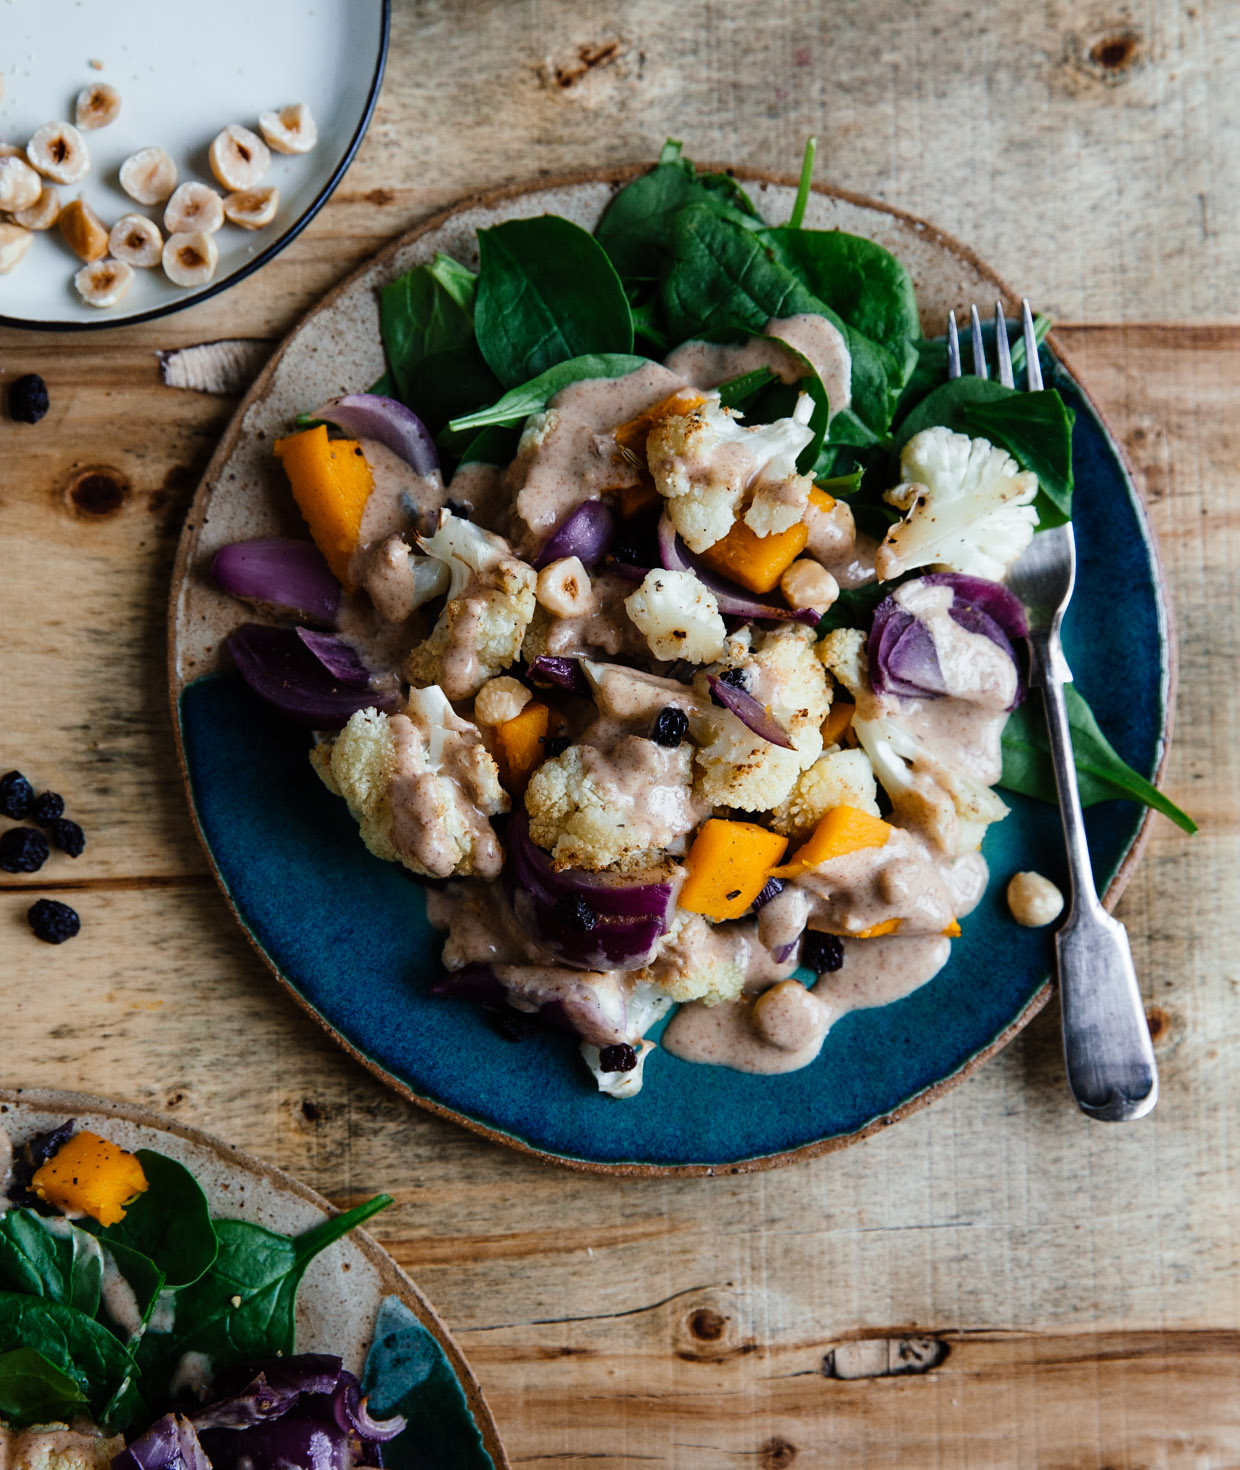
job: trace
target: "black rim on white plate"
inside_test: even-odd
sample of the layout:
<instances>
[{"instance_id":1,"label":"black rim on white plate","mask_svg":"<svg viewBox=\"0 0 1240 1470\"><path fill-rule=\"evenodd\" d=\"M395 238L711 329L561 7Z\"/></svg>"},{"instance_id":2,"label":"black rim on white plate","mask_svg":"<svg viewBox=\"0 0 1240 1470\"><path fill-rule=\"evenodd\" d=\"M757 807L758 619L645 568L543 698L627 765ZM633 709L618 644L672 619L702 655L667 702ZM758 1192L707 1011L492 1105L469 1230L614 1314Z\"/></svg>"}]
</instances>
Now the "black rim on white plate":
<instances>
[{"instance_id":1,"label":"black rim on white plate","mask_svg":"<svg viewBox=\"0 0 1240 1470\"><path fill-rule=\"evenodd\" d=\"M307 208L282 235L251 260L188 299L176 300L121 318L102 317L98 320L54 321L0 315L0 327L51 332L84 332L120 328L152 320L191 308L223 292L252 274L285 249L310 223L329 199L350 165L368 129L383 81L390 37L391 0L381 0L381 23L378 52L373 76L361 117L345 151L331 175Z\"/></svg>"}]
</instances>

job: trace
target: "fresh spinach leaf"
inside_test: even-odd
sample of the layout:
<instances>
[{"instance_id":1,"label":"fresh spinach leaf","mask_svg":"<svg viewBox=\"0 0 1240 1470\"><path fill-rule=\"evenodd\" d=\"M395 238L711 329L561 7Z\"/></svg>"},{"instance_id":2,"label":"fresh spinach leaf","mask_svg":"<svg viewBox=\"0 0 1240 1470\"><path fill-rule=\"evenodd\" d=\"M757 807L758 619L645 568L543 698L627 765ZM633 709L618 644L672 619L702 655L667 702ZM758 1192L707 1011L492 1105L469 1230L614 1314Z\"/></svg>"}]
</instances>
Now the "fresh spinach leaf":
<instances>
[{"instance_id":1,"label":"fresh spinach leaf","mask_svg":"<svg viewBox=\"0 0 1240 1470\"><path fill-rule=\"evenodd\" d=\"M859 587L841 589L838 597L817 625L817 633L819 637L840 628L857 628L868 633L877 605L891 592L892 583L870 583Z\"/></svg>"},{"instance_id":2,"label":"fresh spinach leaf","mask_svg":"<svg viewBox=\"0 0 1240 1470\"><path fill-rule=\"evenodd\" d=\"M478 232L481 263L473 316L480 353L505 388L514 388L562 362L588 354L632 352L633 324L627 297L616 270L595 238L565 218L547 216L509 221Z\"/></svg>"},{"instance_id":3,"label":"fresh spinach leaf","mask_svg":"<svg viewBox=\"0 0 1240 1470\"><path fill-rule=\"evenodd\" d=\"M169 1287L185 1287L200 1278L216 1258L218 1244L205 1195L190 1171L174 1160L150 1150L142 1149L136 1152L149 1186L127 1210L124 1219L115 1225L94 1231L102 1241L128 1247L149 1259L162 1272Z\"/></svg>"},{"instance_id":4,"label":"fresh spinach leaf","mask_svg":"<svg viewBox=\"0 0 1240 1470\"><path fill-rule=\"evenodd\" d=\"M500 426L491 426L477 431L464 445L459 454L458 466L473 463L506 466L516 455L521 434L518 429Z\"/></svg>"},{"instance_id":5,"label":"fresh spinach leaf","mask_svg":"<svg viewBox=\"0 0 1240 1470\"><path fill-rule=\"evenodd\" d=\"M46 1220L29 1209L15 1208L0 1215L0 1289L40 1297L72 1307L94 1317L99 1307L102 1272L102 1256L98 1245L88 1233L64 1219Z\"/></svg>"},{"instance_id":6,"label":"fresh spinach leaf","mask_svg":"<svg viewBox=\"0 0 1240 1470\"><path fill-rule=\"evenodd\" d=\"M858 467L846 473L832 477L819 478L815 481L816 487L836 498L849 497L856 494L861 487L864 470Z\"/></svg>"},{"instance_id":7,"label":"fresh spinach leaf","mask_svg":"<svg viewBox=\"0 0 1240 1470\"><path fill-rule=\"evenodd\" d=\"M965 404L962 415L970 430L1005 448L1023 468L1036 474L1039 484L1037 503L1040 530L1070 521L1073 489L1072 432L1075 416L1054 389L1028 393L1016 393L1008 398Z\"/></svg>"},{"instance_id":8,"label":"fresh spinach leaf","mask_svg":"<svg viewBox=\"0 0 1240 1470\"><path fill-rule=\"evenodd\" d=\"M72 1377L55 1366L33 1348L19 1348L0 1353L0 1417L14 1427L69 1420L79 1414L86 1406L86 1395Z\"/></svg>"},{"instance_id":9,"label":"fresh spinach leaf","mask_svg":"<svg viewBox=\"0 0 1240 1470\"><path fill-rule=\"evenodd\" d=\"M486 407L452 420L448 427L452 435L493 425L519 423L531 414L542 411L553 396L569 384L585 379L621 377L648 365L650 360L628 354L589 354L558 363L527 382L513 388L496 402Z\"/></svg>"},{"instance_id":10,"label":"fresh spinach leaf","mask_svg":"<svg viewBox=\"0 0 1240 1470\"><path fill-rule=\"evenodd\" d=\"M432 262L416 267L383 288L380 294L380 332L389 367L402 400L414 407L412 373L425 359L440 352L464 347L473 340L473 310L476 281L475 274L445 254L437 253Z\"/></svg>"},{"instance_id":11,"label":"fresh spinach leaf","mask_svg":"<svg viewBox=\"0 0 1240 1470\"><path fill-rule=\"evenodd\" d=\"M790 228L798 230L802 227L811 189L817 145L817 137L812 135L806 140L797 192L788 224Z\"/></svg>"},{"instance_id":12,"label":"fresh spinach leaf","mask_svg":"<svg viewBox=\"0 0 1240 1470\"><path fill-rule=\"evenodd\" d=\"M132 1346L133 1341L145 1330L166 1283L162 1271L145 1255L117 1241L108 1241L104 1247L112 1259L114 1265L133 1293L140 1321L136 1331L111 1315L106 1294L102 1304L102 1313L118 1336Z\"/></svg>"},{"instance_id":13,"label":"fresh spinach leaf","mask_svg":"<svg viewBox=\"0 0 1240 1470\"><path fill-rule=\"evenodd\" d=\"M0 1353L30 1347L78 1385L96 1418L113 1428L124 1429L145 1411L136 1389L136 1369L132 1357L114 1335L88 1315L61 1303L17 1293L0 1292Z\"/></svg>"},{"instance_id":14,"label":"fresh spinach leaf","mask_svg":"<svg viewBox=\"0 0 1240 1470\"><path fill-rule=\"evenodd\" d=\"M137 1349L144 1390L153 1401L161 1401L180 1356L189 1350L206 1354L219 1369L292 1351L295 1297L306 1267L321 1251L391 1203L391 1196L381 1195L357 1208L329 1219L297 1238L286 1237L244 1220L216 1221L220 1252L209 1271L177 1294L174 1324L171 1333L146 1332Z\"/></svg>"},{"instance_id":15,"label":"fresh spinach leaf","mask_svg":"<svg viewBox=\"0 0 1240 1470\"><path fill-rule=\"evenodd\" d=\"M771 368L761 367L720 384L717 390L723 407L740 408L762 390L772 385L777 379Z\"/></svg>"},{"instance_id":16,"label":"fresh spinach leaf","mask_svg":"<svg viewBox=\"0 0 1240 1470\"><path fill-rule=\"evenodd\" d=\"M913 284L907 269L895 256L870 240L840 231L821 231L796 228L789 226L762 231L761 238L773 248L775 259L797 276L819 300L825 302L848 326L891 351L899 368L894 379L897 387L903 387L917 364L920 323Z\"/></svg>"},{"instance_id":17,"label":"fresh spinach leaf","mask_svg":"<svg viewBox=\"0 0 1240 1470\"><path fill-rule=\"evenodd\" d=\"M844 334L852 360L852 407L834 417L829 436L831 443L852 443L857 436L866 444L886 439L897 398L894 362L886 350L847 324L791 271L774 259L772 248L758 236L700 205L681 210L672 224L672 257L663 276L662 293L671 336L678 342L729 326L761 332L769 319L807 312L825 316Z\"/></svg>"},{"instance_id":18,"label":"fresh spinach leaf","mask_svg":"<svg viewBox=\"0 0 1240 1470\"><path fill-rule=\"evenodd\" d=\"M1039 477L1039 493L1035 502L1042 530L1070 520L1073 487L1072 444L1074 416L1054 389L1031 393L1010 390L997 382L969 376L948 381L930 393L905 417L896 436L899 449L921 430L940 425L957 432L984 437L1006 449L1021 466Z\"/></svg>"},{"instance_id":19,"label":"fresh spinach leaf","mask_svg":"<svg viewBox=\"0 0 1240 1470\"><path fill-rule=\"evenodd\" d=\"M1195 822L1120 757L1103 734L1087 702L1071 683L1064 687L1082 804L1087 807L1109 799L1133 799L1162 813L1189 834L1198 830ZM1002 733L1002 773L998 785L1056 805L1058 801L1041 698L1032 690L1029 698L1010 715Z\"/></svg>"},{"instance_id":20,"label":"fresh spinach leaf","mask_svg":"<svg viewBox=\"0 0 1240 1470\"><path fill-rule=\"evenodd\" d=\"M763 221L740 185L727 174L699 174L691 162L682 157L682 144L675 140L667 140L654 169L625 186L607 206L594 232L616 269L624 278L657 279L671 250L671 223L680 210L692 204L701 204L747 228L760 228Z\"/></svg>"},{"instance_id":21,"label":"fresh spinach leaf","mask_svg":"<svg viewBox=\"0 0 1240 1470\"><path fill-rule=\"evenodd\" d=\"M432 434L437 434L453 417L467 412L479 404L493 401L502 393L501 385L484 360L476 342L471 340L460 346L433 353L414 366L408 374L407 391L403 398L414 409Z\"/></svg>"}]
</instances>

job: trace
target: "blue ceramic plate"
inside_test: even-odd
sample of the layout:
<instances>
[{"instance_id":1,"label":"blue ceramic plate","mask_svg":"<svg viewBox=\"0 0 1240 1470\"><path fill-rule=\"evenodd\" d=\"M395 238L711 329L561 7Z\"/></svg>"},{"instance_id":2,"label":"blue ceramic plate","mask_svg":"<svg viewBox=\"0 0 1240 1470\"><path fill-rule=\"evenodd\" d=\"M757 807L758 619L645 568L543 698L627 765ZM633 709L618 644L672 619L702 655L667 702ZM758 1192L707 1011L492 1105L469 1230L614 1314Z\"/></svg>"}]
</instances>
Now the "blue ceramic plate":
<instances>
[{"instance_id":1,"label":"blue ceramic plate","mask_svg":"<svg viewBox=\"0 0 1240 1470\"><path fill-rule=\"evenodd\" d=\"M194 811L218 877L240 921L279 978L356 1056L412 1099L497 1139L579 1167L628 1172L709 1171L755 1167L844 1145L932 1098L1007 1041L1049 998L1050 933L1018 928L1006 913L1002 891L1012 871L1034 867L1062 883L1066 880L1056 810L1004 791L1012 812L985 840L992 885L937 978L898 1003L847 1015L833 1028L816 1063L786 1077L760 1077L682 1062L660 1051L650 1058L641 1095L623 1103L598 1095L569 1038L544 1033L516 1045L500 1037L486 1013L465 1002L431 998L441 939L427 924L422 885L365 851L344 805L322 786L306 761L307 738L269 713L231 671L209 672L223 627L195 641L194 621L209 622L220 610L196 611L204 555L238 533L226 510L230 471L256 421L242 409L248 425L236 428L207 475L183 546L173 616L174 681L180 739ZM1078 684L1119 753L1143 773L1156 774L1164 752L1170 677L1167 614L1149 525L1118 450L1085 393L1061 362L1044 349L1044 371L1077 414L1074 448L1079 574L1064 641ZM1134 861L1146 814L1134 804L1112 802L1090 808L1087 824L1096 877L1113 902ZM940 276L957 292L965 265L977 278L976 300L1011 295L964 249L934 233L944 266L913 262L926 325L935 326ZM830 195L815 201L820 219L880 239L908 259L905 219L860 201ZM366 292L433 248L465 249L457 215L366 268ZM508 215L568 211L553 190L472 209L467 224L487 208ZM284 399L279 366L250 396L256 402ZM779 189L773 184L757 191L768 217L778 217ZM201 539L208 507L228 524L208 543ZM356 285L348 282L327 306L336 311ZM331 387L339 391L370 379L360 376ZM590 223L593 200L576 217Z\"/></svg>"}]
</instances>

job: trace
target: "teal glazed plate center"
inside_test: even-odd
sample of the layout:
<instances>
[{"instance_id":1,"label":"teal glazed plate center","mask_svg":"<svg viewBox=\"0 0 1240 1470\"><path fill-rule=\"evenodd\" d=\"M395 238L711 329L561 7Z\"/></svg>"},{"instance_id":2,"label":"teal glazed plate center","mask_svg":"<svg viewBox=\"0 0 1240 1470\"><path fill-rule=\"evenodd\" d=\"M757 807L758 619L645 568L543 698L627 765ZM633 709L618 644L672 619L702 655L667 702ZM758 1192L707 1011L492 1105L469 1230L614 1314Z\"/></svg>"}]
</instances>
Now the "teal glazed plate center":
<instances>
[{"instance_id":1,"label":"teal glazed plate center","mask_svg":"<svg viewBox=\"0 0 1240 1470\"><path fill-rule=\"evenodd\" d=\"M1005 1042L1047 1000L1052 931L1021 929L1008 916L1002 893L1012 872L1033 868L1066 885L1057 811L1004 790L1011 813L984 842L992 881L939 976L901 1001L847 1015L829 1032L819 1059L801 1071L774 1078L685 1063L658 1049L647 1061L643 1091L625 1102L599 1095L570 1038L542 1031L517 1044L502 1037L491 1014L468 1002L431 997L442 937L427 924L423 884L365 850L343 802L329 794L309 767L308 737L271 714L226 668L177 679L178 603L173 597L174 692L182 753L194 811L213 866L238 918L278 978L353 1053L407 1096L494 1138L577 1167L634 1172L747 1169L843 1145L935 1096ZM1079 686L1120 755L1146 775L1157 774L1166 741L1171 653L1157 560L1143 511L1116 447L1082 389L1061 362L1044 348L1044 371L1077 415L1074 442L1079 579L1065 629L1065 650ZM1097 884L1114 898L1135 857L1146 814L1134 804L1109 801L1086 812ZM190 525L177 576L201 577L202 550ZM405 268L410 256L388 254L362 272L371 284ZM202 522L208 498L226 483L213 463L190 520ZM937 236L958 277L961 254L985 281L990 274L956 244ZM890 212L843 196L852 229L862 208L884 217L891 238ZM433 247L452 231L444 222L429 232ZM541 212L535 199L508 213Z\"/></svg>"}]
</instances>

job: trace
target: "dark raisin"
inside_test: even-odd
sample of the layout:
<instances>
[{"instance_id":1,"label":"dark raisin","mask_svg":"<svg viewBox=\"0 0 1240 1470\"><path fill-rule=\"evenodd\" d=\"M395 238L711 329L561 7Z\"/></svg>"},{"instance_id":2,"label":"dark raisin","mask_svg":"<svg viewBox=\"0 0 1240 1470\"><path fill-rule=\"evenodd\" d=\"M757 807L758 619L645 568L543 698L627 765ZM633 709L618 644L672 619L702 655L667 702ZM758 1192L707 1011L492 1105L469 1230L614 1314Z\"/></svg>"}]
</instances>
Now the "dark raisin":
<instances>
[{"instance_id":1,"label":"dark raisin","mask_svg":"<svg viewBox=\"0 0 1240 1470\"><path fill-rule=\"evenodd\" d=\"M565 751L572 742L569 736L554 736L552 737L542 737L542 742L546 754L548 758L557 756Z\"/></svg>"},{"instance_id":2,"label":"dark raisin","mask_svg":"<svg viewBox=\"0 0 1240 1470\"><path fill-rule=\"evenodd\" d=\"M32 873L38 871L47 860L50 851L47 838L34 828L22 826L9 829L0 836L0 869L12 873Z\"/></svg>"},{"instance_id":3,"label":"dark raisin","mask_svg":"<svg viewBox=\"0 0 1240 1470\"><path fill-rule=\"evenodd\" d=\"M80 825L70 819L58 818L49 825L54 845L73 859L80 856L85 846L84 834Z\"/></svg>"},{"instance_id":4,"label":"dark raisin","mask_svg":"<svg viewBox=\"0 0 1240 1470\"><path fill-rule=\"evenodd\" d=\"M744 691L748 689L748 677L745 671L739 668L731 668L719 675L719 682L735 689Z\"/></svg>"},{"instance_id":5,"label":"dark raisin","mask_svg":"<svg viewBox=\"0 0 1240 1470\"><path fill-rule=\"evenodd\" d=\"M638 1058L636 1050L629 1043L617 1043L602 1048L600 1052L600 1069L607 1073L622 1073L634 1070L637 1066Z\"/></svg>"},{"instance_id":6,"label":"dark raisin","mask_svg":"<svg viewBox=\"0 0 1240 1470\"><path fill-rule=\"evenodd\" d=\"M814 930L807 930L802 938L801 957L802 964L820 974L835 972L842 967L844 960L844 948L842 938Z\"/></svg>"},{"instance_id":7,"label":"dark raisin","mask_svg":"<svg viewBox=\"0 0 1240 1470\"><path fill-rule=\"evenodd\" d=\"M582 895L563 894L556 902L555 911L557 918L568 928L575 931L584 932L592 930L598 922L598 915Z\"/></svg>"},{"instance_id":8,"label":"dark raisin","mask_svg":"<svg viewBox=\"0 0 1240 1470\"><path fill-rule=\"evenodd\" d=\"M513 1043L524 1041L539 1029L538 1024L532 1017L519 1012L510 1010L495 1016L495 1027L500 1036Z\"/></svg>"},{"instance_id":9,"label":"dark raisin","mask_svg":"<svg viewBox=\"0 0 1240 1470\"><path fill-rule=\"evenodd\" d=\"M11 417L16 421L35 424L47 413L49 406L49 394L44 380L36 374L26 374L13 381L9 390L9 404Z\"/></svg>"},{"instance_id":10,"label":"dark raisin","mask_svg":"<svg viewBox=\"0 0 1240 1470\"><path fill-rule=\"evenodd\" d=\"M23 819L29 815L34 799L33 789L30 783L20 772L13 770L0 777L0 812L3 816L17 820Z\"/></svg>"},{"instance_id":11,"label":"dark raisin","mask_svg":"<svg viewBox=\"0 0 1240 1470\"><path fill-rule=\"evenodd\" d=\"M32 813L34 820L42 825L48 825L62 817L64 810L64 801L62 796L52 791L46 791L35 797Z\"/></svg>"},{"instance_id":12,"label":"dark raisin","mask_svg":"<svg viewBox=\"0 0 1240 1470\"><path fill-rule=\"evenodd\" d=\"M29 924L35 936L39 939L52 944L59 944L77 935L81 927L79 915L67 905L55 900L40 899L31 906L27 914Z\"/></svg>"},{"instance_id":13,"label":"dark raisin","mask_svg":"<svg viewBox=\"0 0 1240 1470\"><path fill-rule=\"evenodd\" d=\"M670 748L678 747L684 740L688 732L688 718L682 710L671 705L662 709L656 717L650 738L658 745Z\"/></svg>"}]
</instances>

